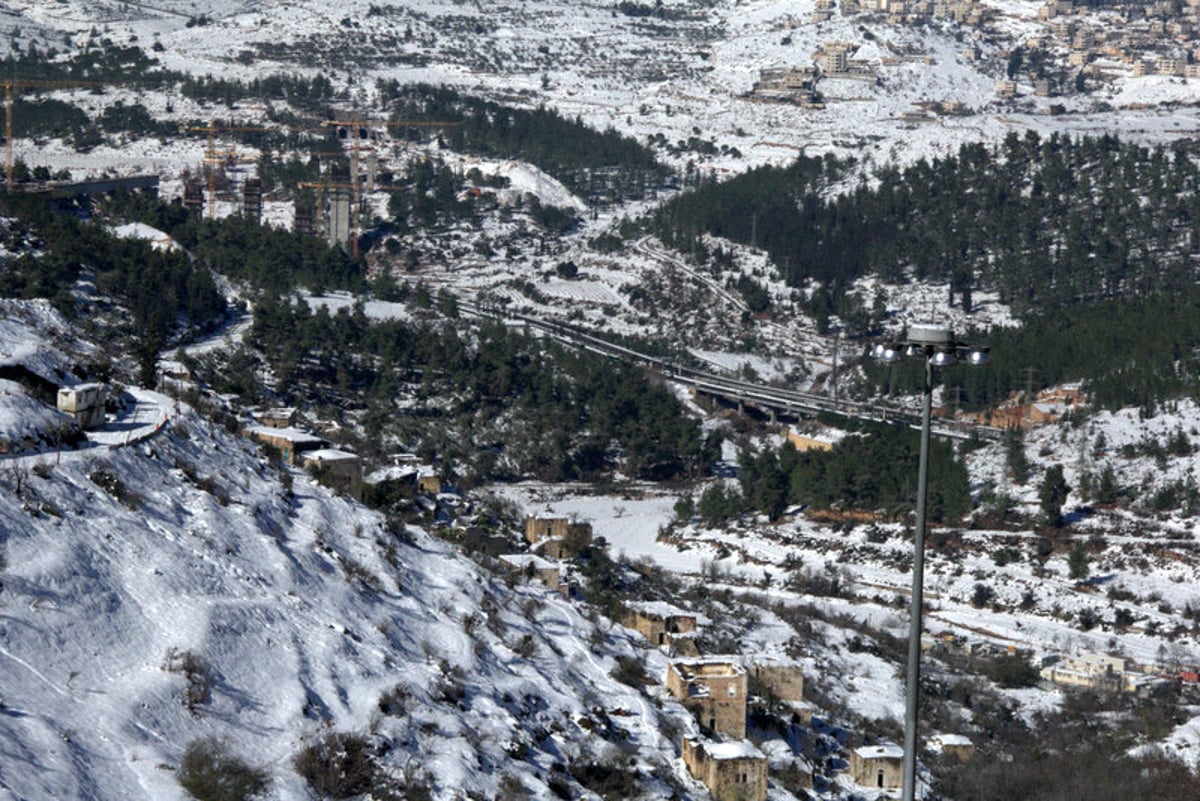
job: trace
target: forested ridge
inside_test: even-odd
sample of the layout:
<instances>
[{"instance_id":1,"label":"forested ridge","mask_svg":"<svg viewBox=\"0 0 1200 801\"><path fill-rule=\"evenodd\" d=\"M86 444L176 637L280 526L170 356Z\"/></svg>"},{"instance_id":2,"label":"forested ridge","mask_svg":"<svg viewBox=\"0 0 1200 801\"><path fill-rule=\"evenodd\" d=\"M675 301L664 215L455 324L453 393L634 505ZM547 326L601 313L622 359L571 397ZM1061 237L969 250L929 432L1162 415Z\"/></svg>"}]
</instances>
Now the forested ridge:
<instances>
[{"instance_id":1,"label":"forested ridge","mask_svg":"<svg viewBox=\"0 0 1200 801\"><path fill-rule=\"evenodd\" d=\"M1200 255L1200 172L1187 143L1148 149L1111 136L1074 139L1056 134L1044 139L1033 132L1010 135L1000 145L965 144L955 156L920 161L906 168L885 167L838 195L856 165L831 158L800 158L787 167L763 167L719 184L710 182L663 205L654 219L659 233L668 242L705 258L709 248L700 237L709 234L764 248L791 285L818 284L805 302L822 325L835 313L850 336L878 336L886 307L849 291L855 279L873 275L893 283L927 281L947 283L951 302L970 310L976 291L993 291L1021 317L1021 327L959 334L992 348L992 367L985 371L955 370L942 374L960 406L980 409L1002 402L1016 390L1080 381L1098 406L1113 408L1134 405L1148 410L1165 399L1200 392L1197 268ZM922 376L915 364L884 368L866 364L872 391L910 393L918 390Z\"/></svg>"},{"instance_id":2,"label":"forested ridge","mask_svg":"<svg viewBox=\"0 0 1200 801\"><path fill-rule=\"evenodd\" d=\"M648 189L661 185L671 173L668 168L658 163L650 149L614 130L598 131L544 107L521 109L470 96L444 88L419 85L406 86L385 82L380 91L392 101L392 122L402 131L401 122L453 122L440 134L453 151L492 158L525 160L562 182L573 194L599 202L642 198Z\"/></svg>"},{"instance_id":3,"label":"forested ridge","mask_svg":"<svg viewBox=\"0 0 1200 801\"><path fill-rule=\"evenodd\" d=\"M20 255L6 260L0 272L0 297L49 298L69 318L78 314L78 284L89 277L100 297L116 299L129 313L121 319L120 331L135 341L144 374L152 377L157 351L180 334L210 328L226 315L226 305L209 270L179 252L157 250L144 240L118 238L103 225L82 221L73 215L57 212L46 199L32 195L0 193L0 214L7 218L3 230L4 250Z\"/></svg>"},{"instance_id":4,"label":"forested ridge","mask_svg":"<svg viewBox=\"0 0 1200 801\"><path fill-rule=\"evenodd\" d=\"M491 323L466 334L448 321L438 324L367 320L360 307L331 314L323 306L314 311L302 302L264 300L256 304L251 339L272 370L277 388L284 393L301 386L334 387L340 397L359 397L365 408L362 423L369 440L389 433L476 480L533 476L545 480L604 477L616 470L637 478L659 479L698 476L715 457L714 443L704 443L698 424L666 387L652 380L640 367L618 364L589 353L568 349ZM244 362L244 383L253 383L253 365ZM454 306L443 297L438 302L451 313Z\"/></svg>"},{"instance_id":5,"label":"forested ridge","mask_svg":"<svg viewBox=\"0 0 1200 801\"><path fill-rule=\"evenodd\" d=\"M1001 145L966 144L953 156L920 161L906 168L885 167L842 194L830 197L826 187L844 178L851 164L801 157L787 168L763 167L722 183L705 185L664 204L655 219L663 239L686 250L696 249L704 232L764 248L791 285L801 286L811 279L822 284L813 311L844 314L849 308L846 291L857 277L874 274L896 284L912 280L948 282L953 301L970 308L973 290L991 290L1023 317L1078 304L1185 289L1196 283L1195 257L1200 251L1200 171L1186 148L1145 148L1108 136L1076 139L1056 134L1044 139L1030 131L1023 136L1011 133Z\"/></svg>"}]
</instances>

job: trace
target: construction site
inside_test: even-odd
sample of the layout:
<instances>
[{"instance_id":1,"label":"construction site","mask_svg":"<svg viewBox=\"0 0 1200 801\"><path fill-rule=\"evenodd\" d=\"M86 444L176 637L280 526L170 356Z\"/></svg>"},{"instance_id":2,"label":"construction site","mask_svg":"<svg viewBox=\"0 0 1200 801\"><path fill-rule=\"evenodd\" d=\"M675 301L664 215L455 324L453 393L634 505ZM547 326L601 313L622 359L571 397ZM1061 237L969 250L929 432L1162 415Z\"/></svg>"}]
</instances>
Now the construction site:
<instances>
[{"instance_id":1,"label":"construction site","mask_svg":"<svg viewBox=\"0 0 1200 801\"><path fill-rule=\"evenodd\" d=\"M407 188L393 183L396 170L392 162L422 135L458 123L372 119L349 114L300 127L279 125L249 125L210 118L207 124L180 124L178 134L185 139L203 136L204 145L200 155L173 175L149 171L117 177L108 175L94 180L74 180L66 170L55 176L31 174L16 150L26 144L14 131L22 94L36 95L57 90L101 89L105 84L71 81L16 79L0 82L5 96L5 183L7 190L34 193L79 203L93 196L124 190L169 191L198 219L217 219L234 214L260 224L269 205L286 208L291 220L283 220L277 212L270 222L288 226L297 233L321 238L356 258L363 230L386 208L387 193ZM284 183L263 171L272 162L290 161L302 164L304 179ZM257 134L264 143L285 140L296 147L251 144ZM404 139L393 138L391 128L404 128Z\"/></svg>"}]
</instances>

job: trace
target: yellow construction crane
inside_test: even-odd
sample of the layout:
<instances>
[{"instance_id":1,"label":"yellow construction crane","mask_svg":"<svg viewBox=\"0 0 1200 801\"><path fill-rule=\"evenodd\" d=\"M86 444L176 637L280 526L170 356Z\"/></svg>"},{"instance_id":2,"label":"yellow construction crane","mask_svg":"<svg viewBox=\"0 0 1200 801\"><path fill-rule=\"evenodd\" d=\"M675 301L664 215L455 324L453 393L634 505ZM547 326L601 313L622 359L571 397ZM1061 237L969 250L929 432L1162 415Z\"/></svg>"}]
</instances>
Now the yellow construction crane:
<instances>
[{"instance_id":1,"label":"yellow construction crane","mask_svg":"<svg viewBox=\"0 0 1200 801\"><path fill-rule=\"evenodd\" d=\"M361 134L347 137L351 140L350 157L350 173L351 179L349 183L315 183L301 184L301 188L317 188L317 210L321 210L322 194L325 188L350 189L352 209L351 216L351 256L358 257L358 244L360 199L359 162ZM418 121L391 121L356 118L348 120L327 120L322 122L322 126L340 131L348 129L357 132L368 131L372 128L401 127L450 127L460 125L460 122ZM376 187L384 191L400 191L393 187Z\"/></svg>"},{"instance_id":2,"label":"yellow construction crane","mask_svg":"<svg viewBox=\"0 0 1200 801\"><path fill-rule=\"evenodd\" d=\"M324 180L317 182L302 182L298 184L300 189L316 189L316 213L320 214L324 211L323 204L324 195L327 190L348 190L351 195L351 205L349 217L350 231L350 255L355 258L359 255L358 243L361 227L360 223L361 203L360 197L361 187L357 179L349 182L337 182ZM410 187L402 186L376 186L372 191L406 191Z\"/></svg>"},{"instance_id":3,"label":"yellow construction crane","mask_svg":"<svg viewBox=\"0 0 1200 801\"><path fill-rule=\"evenodd\" d=\"M216 167L255 162L256 158L239 155L235 147L225 150L218 150L216 146L216 132L261 132L275 130L271 128L250 126L218 126L211 117L208 126L186 126L182 130L194 132L208 132L207 145L203 161L208 167L208 195L207 202L209 219L215 219L216 183Z\"/></svg>"},{"instance_id":4,"label":"yellow construction crane","mask_svg":"<svg viewBox=\"0 0 1200 801\"><path fill-rule=\"evenodd\" d=\"M78 80L51 80L11 78L13 79L0 79L0 85L4 86L6 119L5 131L6 141L6 189L11 192L14 187L14 159L13 136L14 102L14 90L18 91L25 88L40 89L64 89L113 85L99 82Z\"/></svg>"},{"instance_id":5,"label":"yellow construction crane","mask_svg":"<svg viewBox=\"0 0 1200 801\"><path fill-rule=\"evenodd\" d=\"M218 167L232 164L253 163L255 158L239 155L235 148L224 150L218 150L216 144L216 132L262 132L274 129L256 126L245 126L217 125L214 119L210 118L208 126L185 126L184 131L207 132L207 145L203 161L207 166L208 195L207 199L208 219L215 219L216 185L216 172Z\"/></svg>"}]
</instances>

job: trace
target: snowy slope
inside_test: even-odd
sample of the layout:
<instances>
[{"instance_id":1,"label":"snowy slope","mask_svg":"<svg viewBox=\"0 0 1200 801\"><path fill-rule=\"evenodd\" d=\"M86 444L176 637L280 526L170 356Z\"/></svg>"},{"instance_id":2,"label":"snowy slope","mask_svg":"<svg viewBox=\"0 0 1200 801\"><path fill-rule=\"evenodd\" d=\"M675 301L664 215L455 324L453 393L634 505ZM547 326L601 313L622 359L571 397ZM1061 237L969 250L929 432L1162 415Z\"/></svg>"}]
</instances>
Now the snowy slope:
<instances>
[{"instance_id":1,"label":"snowy slope","mask_svg":"<svg viewBox=\"0 0 1200 801\"><path fill-rule=\"evenodd\" d=\"M662 3L665 19L626 15L608 0L533 0L521 3L465 3L453 0L395 3L351 0L333 7L311 0L275 4L240 0L139 3L15 0L7 13L32 28L55 30L79 46L99 22L106 37L119 44L157 42L165 49L156 55L167 68L248 79L272 72L323 71L339 84L353 86L353 103L359 108L374 101L374 77L442 84L530 105L544 103L601 129L611 127L643 139L661 133L672 144L695 135L741 153L702 156L686 151L676 159L721 174L765 162L788 162L797 152L850 154L878 163L944 154L967 142L999 139L1012 131L1119 132L1122 136L1157 141L1177 139L1195 129L1200 83L1152 75L1135 78L1127 67L1100 82L1086 95L1044 98L1023 85L1019 103L998 101L995 91L1009 48L1047 34L1049 23L1036 20L1036 4L1019 0L993 1L997 19L984 29L937 20L921 25L892 25L879 14L836 14L830 19L814 23L812 1L770 0ZM875 70L877 82L828 77L819 85L828 102L823 110L760 102L745 97L764 68L812 67L815 53L827 43L844 43ZM966 114L914 122L901 116L926 102L961 103ZM1050 115L1050 104L1064 105L1065 114ZM1049 47L1065 59L1066 42Z\"/></svg>"},{"instance_id":2,"label":"snowy slope","mask_svg":"<svg viewBox=\"0 0 1200 801\"><path fill-rule=\"evenodd\" d=\"M73 334L70 325L48 300L21 300L0 298L0 365L21 367L50 382L75 383L71 376L73 366L93 356L96 349Z\"/></svg>"},{"instance_id":3,"label":"snowy slope","mask_svg":"<svg viewBox=\"0 0 1200 801\"><path fill-rule=\"evenodd\" d=\"M491 797L503 775L513 774L540 798L551 763L602 758L608 745L584 726L604 733L609 713L620 710L641 771L670 773L675 748L659 732L661 714L638 693L608 677L618 654L634 654L635 642L620 627L598 629L574 605L538 585L510 587L421 530L396 526L296 474L290 493L255 447L208 424L184 407L162 434L139 445L55 463L49 456L18 485L0 462L0 510L4 563L0 601L0 798L184 798L173 770L189 741L214 735L226 740L234 754L268 769L282 798L307 797L290 761L302 746L326 730L370 733L391 746L384 762L397 773L417 771L440 798L469 789ZM209 699L186 708L188 682L179 671L187 653L199 660L212 683ZM408 698L398 716L380 713L380 696L401 685ZM517 747L529 750L524 761L509 755Z\"/></svg>"}]
</instances>

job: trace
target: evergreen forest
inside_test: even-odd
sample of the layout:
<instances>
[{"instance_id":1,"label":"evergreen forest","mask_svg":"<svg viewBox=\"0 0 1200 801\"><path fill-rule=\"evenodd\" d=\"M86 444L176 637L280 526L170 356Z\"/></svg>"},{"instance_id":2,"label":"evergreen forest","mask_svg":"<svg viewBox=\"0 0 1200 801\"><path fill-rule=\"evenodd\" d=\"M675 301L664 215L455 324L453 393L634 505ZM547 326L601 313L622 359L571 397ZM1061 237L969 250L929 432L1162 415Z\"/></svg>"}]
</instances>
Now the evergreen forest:
<instances>
[{"instance_id":1,"label":"evergreen forest","mask_svg":"<svg viewBox=\"0 0 1200 801\"><path fill-rule=\"evenodd\" d=\"M982 371L961 366L939 371L939 377L962 408L981 409L997 405L1015 392L1081 381L1093 406L1110 410L1133 406L1152 416L1156 408L1177 397L1200 399L1200 288L1189 287L1173 292L1080 305L1029 318L1021 327L997 328L987 333L965 332L967 341L985 343L991 348L992 363ZM874 391L908 394L918 393L923 379L922 368L915 360L884 367L868 359L862 363Z\"/></svg>"},{"instance_id":2,"label":"evergreen forest","mask_svg":"<svg viewBox=\"0 0 1200 801\"><path fill-rule=\"evenodd\" d=\"M708 183L663 205L654 219L659 233L668 242L689 252L700 246L700 235L711 234L765 249L791 285L800 287L813 280L820 285L812 311L844 314L851 282L869 274L897 284L912 280L946 282L952 301L970 309L974 290L992 290L1021 317L1108 299L1146 296L1191 287L1196 279L1194 256L1200 252L1200 169L1184 146L1147 148L1107 136L1075 139L1056 134L1044 139L1032 130L1025 135L1010 134L1000 145L965 144L955 156L919 161L907 168L883 167L839 195L826 190L847 180L853 165L833 159L798 158L791 166L758 168L723 183Z\"/></svg>"},{"instance_id":3,"label":"evergreen forest","mask_svg":"<svg viewBox=\"0 0 1200 801\"><path fill-rule=\"evenodd\" d=\"M533 477L543 480L602 479L617 471L639 479L668 479L700 476L716 457L716 443L703 440L698 423L664 385L650 377L642 368L611 362L597 355L569 349L490 323L466 333L449 318L435 324L367 320L360 306L330 314L325 306L312 311L304 302L265 299L256 305L251 339L274 378L272 385L292 403L306 398L288 396L304 387L328 387L330 395L314 399L319 403L354 401L361 413L365 449L376 448L385 434L442 463L445 469L471 481ZM255 393L257 366L253 357L240 361L241 373L227 370L228 388ZM444 296L435 300L443 313L454 314L453 302ZM435 302L420 289L412 291L411 303Z\"/></svg>"},{"instance_id":4,"label":"evergreen forest","mask_svg":"<svg viewBox=\"0 0 1200 801\"><path fill-rule=\"evenodd\" d=\"M392 118L395 129L404 130L404 123L450 122L441 135L452 150L494 159L517 159L529 162L564 184L573 193L594 203L608 203L640 198L668 181L671 170L657 162L652 151L636 141L611 129L601 132L586 126L580 119L570 120L543 106L527 110L467 96L446 88L426 86L403 86L386 81L380 86L383 97L392 98ZM417 135L419 128L413 127L410 135Z\"/></svg>"},{"instance_id":5,"label":"evergreen forest","mask_svg":"<svg viewBox=\"0 0 1200 801\"><path fill-rule=\"evenodd\" d=\"M702 235L720 236L766 250L790 284L808 289L806 307L826 328L835 314L850 336L878 336L886 308L851 291L854 280L871 275L899 285L914 280L945 283L950 302L970 311L976 291L992 291L1021 318L1021 327L961 333L972 342L992 348L992 367L985 371L949 370L942 375L964 408L985 408L1020 390L1079 380L1102 408L1136 405L1148 410L1170 398L1200 392L1197 358L1197 259L1200 249L1200 169L1186 143L1170 148L1137 146L1110 136L1074 139L1056 134L1044 139L1031 131L1023 136L1011 134L999 146L964 145L955 156L920 161L906 168L884 167L839 194L836 188L850 184L856 165L845 161L801 157L787 167L762 167L722 183L707 183L664 204L653 221L663 239L702 258L712 258ZM866 365L871 391L916 392L922 379L915 364L886 368Z\"/></svg>"},{"instance_id":6,"label":"evergreen forest","mask_svg":"<svg viewBox=\"0 0 1200 801\"><path fill-rule=\"evenodd\" d=\"M152 377L158 351L175 338L213 328L226 315L226 305L207 266L192 261L183 253L156 249L144 240L118 238L105 227L59 211L46 199L35 195L0 193L0 212L6 219L3 231L3 249L18 256L8 259L0 273L0 297L49 298L69 320L92 310L84 304L114 300L128 312L118 329L133 342L144 374ZM81 282L93 284L97 298L78 290Z\"/></svg>"},{"instance_id":7,"label":"evergreen forest","mask_svg":"<svg viewBox=\"0 0 1200 801\"><path fill-rule=\"evenodd\" d=\"M860 510L893 516L914 510L919 442L917 432L905 426L892 426L872 423L860 425L858 433L844 438L830 450L814 449L799 451L788 442L779 450L743 451L738 470L740 496L717 485L704 493L696 511L705 519L713 523L748 509L766 514L770 520L777 520L789 505L806 505L822 509ZM930 520L945 523L959 522L971 509L970 484L966 468L948 441L932 440L927 509Z\"/></svg>"}]
</instances>

